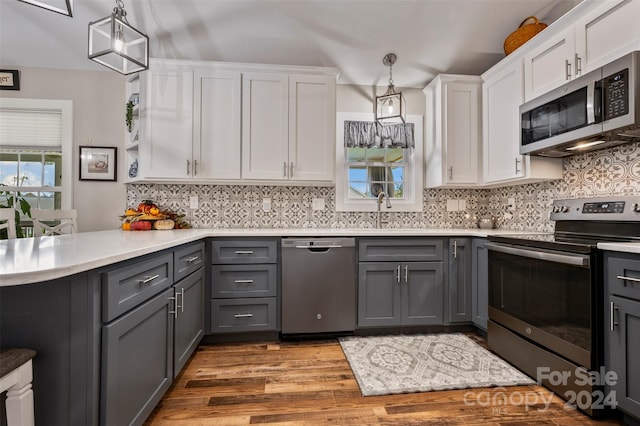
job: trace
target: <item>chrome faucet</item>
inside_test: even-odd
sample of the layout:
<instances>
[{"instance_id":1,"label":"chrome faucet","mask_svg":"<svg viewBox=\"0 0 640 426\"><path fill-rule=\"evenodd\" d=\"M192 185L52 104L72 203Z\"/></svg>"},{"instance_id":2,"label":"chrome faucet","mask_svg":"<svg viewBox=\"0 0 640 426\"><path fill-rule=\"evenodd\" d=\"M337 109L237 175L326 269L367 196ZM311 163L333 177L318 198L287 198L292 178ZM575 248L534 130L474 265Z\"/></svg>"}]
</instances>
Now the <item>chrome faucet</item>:
<instances>
[{"instance_id":1,"label":"chrome faucet","mask_svg":"<svg viewBox=\"0 0 640 426\"><path fill-rule=\"evenodd\" d=\"M386 199L386 206L388 209L391 208L391 204L389 196L384 192L380 191L377 196L377 229L381 228L381 207L382 201L385 197Z\"/></svg>"}]
</instances>

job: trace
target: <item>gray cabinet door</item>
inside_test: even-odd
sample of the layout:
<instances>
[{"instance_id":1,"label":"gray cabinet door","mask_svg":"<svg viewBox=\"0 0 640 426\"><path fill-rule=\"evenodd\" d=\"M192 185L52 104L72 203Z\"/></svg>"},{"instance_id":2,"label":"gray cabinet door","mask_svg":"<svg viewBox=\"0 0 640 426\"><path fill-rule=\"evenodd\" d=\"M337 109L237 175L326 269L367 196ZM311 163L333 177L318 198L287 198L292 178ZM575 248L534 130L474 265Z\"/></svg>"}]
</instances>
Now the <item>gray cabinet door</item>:
<instances>
[{"instance_id":1,"label":"gray cabinet door","mask_svg":"<svg viewBox=\"0 0 640 426\"><path fill-rule=\"evenodd\" d=\"M401 265L396 262L359 262L358 291L358 326L385 326L401 324Z\"/></svg>"},{"instance_id":2,"label":"gray cabinet door","mask_svg":"<svg viewBox=\"0 0 640 426\"><path fill-rule=\"evenodd\" d=\"M443 316L443 266L441 262L410 262L401 264L402 314L402 325L423 325L442 324Z\"/></svg>"},{"instance_id":3,"label":"gray cabinet door","mask_svg":"<svg viewBox=\"0 0 640 426\"><path fill-rule=\"evenodd\" d=\"M486 248L486 239L473 239L472 244L472 320L475 325L485 331L487 330L488 312L488 252Z\"/></svg>"},{"instance_id":4,"label":"gray cabinet door","mask_svg":"<svg viewBox=\"0 0 640 426\"><path fill-rule=\"evenodd\" d=\"M173 304L170 299L174 290L170 288L118 319L103 327L102 335L101 408L101 425L141 425L153 410L171 384L173 363L173 333L174 319L170 311Z\"/></svg>"},{"instance_id":5,"label":"gray cabinet door","mask_svg":"<svg viewBox=\"0 0 640 426\"><path fill-rule=\"evenodd\" d=\"M609 299L615 309L612 316L616 324L613 331L609 331L609 354L610 364L606 370L616 372L618 377L615 385L611 386L611 390L615 390L619 409L636 418L640 418L640 301L632 300L610 295Z\"/></svg>"},{"instance_id":6,"label":"gray cabinet door","mask_svg":"<svg viewBox=\"0 0 640 426\"><path fill-rule=\"evenodd\" d=\"M205 291L204 268L202 268L181 281L174 286L176 300L174 332L174 378L178 375L201 340L204 334L205 308Z\"/></svg>"},{"instance_id":7,"label":"gray cabinet door","mask_svg":"<svg viewBox=\"0 0 640 426\"><path fill-rule=\"evenodd\" d=\"M177 248L174 252L174 282L177 282L205 265L205 246L204 242L194 244L190 244Z\"/></svg>"},{"instance_id":8,"label":"gray cabinet door","mask_svg":"<svg viewBox=\"0 0 640 426\"><path fill-rule=\"evenodd\" d=\"M448 323L462 323L471 322L472 318L471 275L471 243L469 238L453 238L449 240L449 259L447 295L448 319Z\"/></svg>"}]
</instances>

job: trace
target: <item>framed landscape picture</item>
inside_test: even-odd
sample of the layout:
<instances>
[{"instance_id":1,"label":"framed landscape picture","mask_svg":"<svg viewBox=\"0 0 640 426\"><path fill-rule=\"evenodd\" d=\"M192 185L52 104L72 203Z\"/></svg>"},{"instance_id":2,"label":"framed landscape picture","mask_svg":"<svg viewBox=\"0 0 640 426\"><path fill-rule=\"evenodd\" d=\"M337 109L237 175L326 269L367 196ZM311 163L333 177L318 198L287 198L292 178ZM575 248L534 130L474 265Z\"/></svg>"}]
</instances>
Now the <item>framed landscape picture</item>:
<instances>
[{"instance_id":1,"label":"framed landscape picture","mask_svg":"<svg viewBox=\"0 0 640 426\"><path fill-rule=\"evenodd\" d=\"M91 181L117 181L117 147L80 146L79 165L79 179Z\"/></svg>"}]
</instances>

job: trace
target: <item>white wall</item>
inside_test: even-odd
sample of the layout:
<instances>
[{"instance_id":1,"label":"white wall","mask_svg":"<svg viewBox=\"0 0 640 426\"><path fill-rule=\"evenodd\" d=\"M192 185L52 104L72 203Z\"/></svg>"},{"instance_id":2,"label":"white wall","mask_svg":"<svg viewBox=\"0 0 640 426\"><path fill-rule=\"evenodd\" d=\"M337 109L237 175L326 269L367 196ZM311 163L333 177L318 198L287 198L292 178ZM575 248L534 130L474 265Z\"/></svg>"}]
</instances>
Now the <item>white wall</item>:
<instances>
[{"instance_id":1,"label":"white wall","mask_svg":"<svg viewBox=\"0 0 640 426\"><path fill-rule=\"evenodd\" d=\"M124 139L125 95L124 77L112 71L81 71L17 67L20 71L20 91L1 91L0 96L11 98L64 99L73 101L73 192L73 205L78 211L78 227L80 232L103 230L117 228L120 223L118 215L122 214L126 204L126 189L123 181L126 172L125 168L123 144ZM79 181L78 146L91 144L97 146L118 146L118 178L116 182L103 182Z\"/></svg>"}]
</instances>

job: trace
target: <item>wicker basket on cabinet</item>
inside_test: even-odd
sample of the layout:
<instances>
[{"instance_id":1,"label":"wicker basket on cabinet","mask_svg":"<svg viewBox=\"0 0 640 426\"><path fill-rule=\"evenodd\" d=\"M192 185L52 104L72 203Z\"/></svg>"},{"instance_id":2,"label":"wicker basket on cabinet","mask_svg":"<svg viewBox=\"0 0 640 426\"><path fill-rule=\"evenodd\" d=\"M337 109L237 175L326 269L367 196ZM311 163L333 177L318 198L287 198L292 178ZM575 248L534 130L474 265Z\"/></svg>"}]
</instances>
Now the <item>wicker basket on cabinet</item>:
<instances>
[{"instance_id":1,"label":"wicker basket on cabinet","mask_svg":"<svg viewBox=\"0 0 640 426\"><path fill-rule=\"evenodd\" d=\"M523 44L547 27L547 24L541 22L534 16L530 16L523 20L518 29L511 33L504 41L504 50L506 55L508 55L514 51Z\"/></svg>"}]
</instances>

